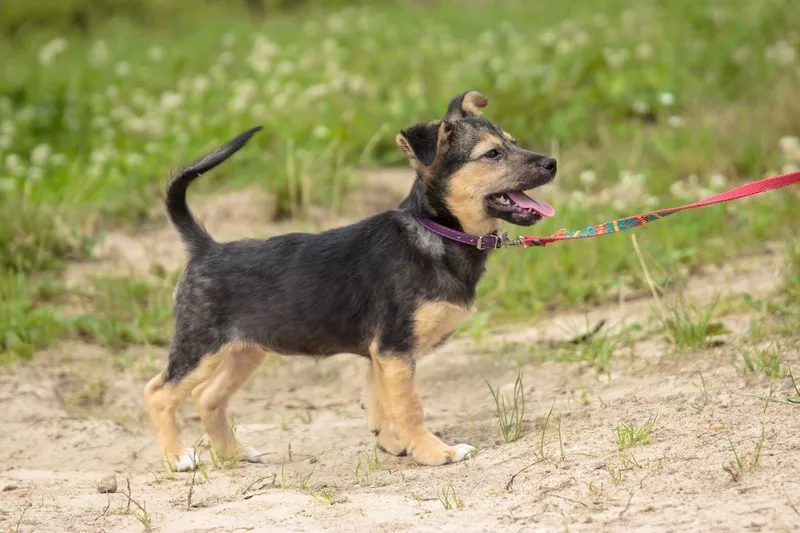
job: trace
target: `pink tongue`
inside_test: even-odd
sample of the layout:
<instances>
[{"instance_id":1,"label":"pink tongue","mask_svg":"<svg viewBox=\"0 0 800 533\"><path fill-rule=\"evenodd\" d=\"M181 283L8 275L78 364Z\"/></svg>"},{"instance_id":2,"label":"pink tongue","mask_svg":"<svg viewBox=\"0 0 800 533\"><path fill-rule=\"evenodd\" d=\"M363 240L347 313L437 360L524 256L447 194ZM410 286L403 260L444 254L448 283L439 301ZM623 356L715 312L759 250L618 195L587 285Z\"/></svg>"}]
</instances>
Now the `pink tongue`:
<instances>
[{"instance_id":1,"label":"pink tongue","mask_svg":"<svg viewBox=\"0 0 800 533\"><path fill-rule=\"evenodd\" d=\"M554 208L544 202L536 200L519 191L509 191L505 193L510 199L520 207L531 209L541 216L550 217L555 214Z\"/></svg>"}]
</instances>

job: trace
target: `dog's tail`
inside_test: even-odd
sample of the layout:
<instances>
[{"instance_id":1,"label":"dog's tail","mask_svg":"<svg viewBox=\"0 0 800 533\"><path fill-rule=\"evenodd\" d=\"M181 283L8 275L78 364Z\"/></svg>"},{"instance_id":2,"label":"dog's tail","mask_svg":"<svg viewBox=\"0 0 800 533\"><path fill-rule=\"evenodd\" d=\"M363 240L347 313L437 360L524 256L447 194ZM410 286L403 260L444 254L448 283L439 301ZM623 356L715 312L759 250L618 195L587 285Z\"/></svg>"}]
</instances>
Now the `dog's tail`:
<instances>
[{"instance_id":1,"label":"dog's tail","mask_svg":"<svg viewBox=\"0 0 800 533\"><path fill-rule=\"evenodd\" d=\"M186 202L186 191L193 180L222 163L244 146L255 133L262 129L260 125L240 134L213 152L204 156L181 170L170 178L167 186L165 202L167 213L170 220L179 232L182 239L190 249L195 250L204 248L215 242L209 233L193 216Z\"/></svg>"}]
</instances>

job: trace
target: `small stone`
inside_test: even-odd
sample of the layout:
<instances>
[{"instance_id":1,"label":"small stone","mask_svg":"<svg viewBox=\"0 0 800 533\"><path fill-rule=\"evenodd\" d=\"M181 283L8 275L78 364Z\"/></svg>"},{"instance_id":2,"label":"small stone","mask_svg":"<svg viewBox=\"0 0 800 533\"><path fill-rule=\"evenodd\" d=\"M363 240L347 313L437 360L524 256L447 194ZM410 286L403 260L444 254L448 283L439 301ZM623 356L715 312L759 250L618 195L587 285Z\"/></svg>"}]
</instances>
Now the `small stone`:
<instances>
[{"instance_id":1,"label":"small stone","mask_svg":"<svg viewBox=\"0 0 800 533\"><path fill-rule=\"evenodd\" d=\"M116 478L113 474L103 479L98 483L97 488L98 492L102 494L105 493L115 493L118 487Z\"/></svg>"},{"instance_id":2,"label":"small stone","mask_svg":"<svg viewBox=\"0 0 800 533\"><path fill-rule=\"evenodd\" d=\"M2 490L2 492L12 491L17 489L19 488L18 485L14 484L15 483L11 483L9 484L4 486Z\"/></svg>"}]
</instances>

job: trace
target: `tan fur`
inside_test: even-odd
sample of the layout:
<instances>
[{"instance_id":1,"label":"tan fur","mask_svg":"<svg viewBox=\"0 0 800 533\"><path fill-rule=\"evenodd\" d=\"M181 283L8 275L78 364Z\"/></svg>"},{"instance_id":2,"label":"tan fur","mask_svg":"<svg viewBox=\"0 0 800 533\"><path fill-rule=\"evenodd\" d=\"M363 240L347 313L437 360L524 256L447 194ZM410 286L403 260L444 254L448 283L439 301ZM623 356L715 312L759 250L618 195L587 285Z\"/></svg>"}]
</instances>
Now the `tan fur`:
<instances>
[{"instance_id":1,"label":"tan fur","mask_svg":"<svg viewBox=\"0 0 800 533\"><path fill-rule=\"evenodd\" d=\"M464 97L462 104L462 109L466 115L479 116L482 114L482 109L488 105L488 100L482 93L475 91L469 91Z\"/></svg>"},{"instance_id":2,"label":"tan fur","mask_svg":"<svg viewBox=\"0 0 800 533\"><path fill-rule=\"evenodd\" d=\"M398 441L404 444L405 449L418 463L428 465L437 465L451 462L457 455L456 449L446 444L428 430L424 424L424 417L422 405L414 384L414 363L411 357L402 355L382 354L373 349L371 355L375 382L384 411L391 422L391 426Z\"/></svg>"},{"instance_id":3,"label":"tan fur","mask_svg":"<svg viewBox=\"0 0 800 533\"><path fill-rule=\"evenodd\" d=\"M505 139L513 143L515 143L517 142L515 138L510 134L507 132L503 130L502 131L503 135Z\"/></svg>"},{"instance_id":4,"label":"tan fur","mask_svg":"<svg viewBox=\"0 0 800 533\"><path fill-rule=\"evenodd\" d=\"M508 170L504 163L493 162L482 159L482 155L494 147L502 145L502 141L494 135L488 134L476 143L470 155L473 160L463 166L451 176L449 188L445 200L448 208L458 219L465 232L475 235L485 235L499 230L500 220L489 216L486 210L485 203L486 196L497 190L502 189L503 179Z\"/></svg>"},{"instance_id":5,"label":"tan fur","mask_svg":"<svg viewBox=\"0 0 800 533\"><path fill-rule=\"evenodd\" d=\"M227 345L215 354L205 356L194 370L179 382L175 384L165 382L163 373L156 376L146 385L144 394L151 422L161 453L169 462L183 454L184 447L180 440L175 421L175 410L190 392L198 399L206 385L214 385L209 390L209 399L221 400L225 392L230 390L232 383L240 379L243 367L241 363L232 364L230 360L239 354L248 353L255 348L237 342ZM219 420L212 417L207 419L214 423L209 432L210 437L227 446L227 438L219 428ZM205 411L206 417L213 409L213 402L206 403L203 399L203 405L208 407ZM216 407L227 404L227 399L222 402L216 403ZM223 376L217 380L218 371ZM230 368L239 369L231 372ZM225 427L230 431L225 420ZM249 354L245 359L252 358ZM222 410L224 417L224 406Z\"/></svg>"},{"instance_id":6,"label":"tan fur","mask_svg":"<svg viewBox=\"0 0 800 533\"><path fill-rule=\"evenodd\" d=\"M231 346L222 354L223 358L216 371L211 378L195 387L192 393L194 404L200 416L216 455L221 458L228 458L235 457L238 452L238 447L227 417L227 406L230 399L233 395L249 378L252 374L264 361L265 353L260 348L240 344Z\"/></svg>"},{"instance_id":7,"label":"tan fur","mask_svg":"<svg viewBox=\"0 0 800 533\"><path fill-rule=\"evenodd\" d=\"M425 354L445 337L450 334L471 314L472 310L446 302L425 302L417 310L414 317L415 352L419 356Z\"/></svg>"},{"instance_id":8,"label":"tan fur","mask_svg":"<svg viewBox=\"0 0 800 533\"><path fill-rule=\"evenodd\" d=\"M367 399L366 406L367 404L368 427L375 435L376 433L379 446L388 453L395 455L402 455L405 451L405 444L396 437L391 422L383 408L380 397L380 391L377 383L376 374L374 368L374 363L370 360L365 379Z\"/></svg>"}]
</instances>

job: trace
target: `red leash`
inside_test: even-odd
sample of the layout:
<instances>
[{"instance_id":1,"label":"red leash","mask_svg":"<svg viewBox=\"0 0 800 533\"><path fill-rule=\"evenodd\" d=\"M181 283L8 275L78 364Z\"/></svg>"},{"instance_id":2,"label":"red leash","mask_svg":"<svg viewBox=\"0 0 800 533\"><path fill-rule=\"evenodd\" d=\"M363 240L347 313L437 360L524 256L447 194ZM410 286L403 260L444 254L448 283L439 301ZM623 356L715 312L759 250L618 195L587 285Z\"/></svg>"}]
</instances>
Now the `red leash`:
<instances>
[{"instance_id":1,"label":"red leash","mask_svg":"<svg viewBox=\"0 0 800 533\"><path fill-rule=\"evenodd\" d=\"M503 246L521 245L525 247L542 246L556 241L580 239L601 236L631 229L665 217L681 211L730 201L789 186L800 182L800 170L767 178L742 185L730 190L687 205L649 212L604 223L576 231L569 231L562 228L552 235L540 237L532 236L522 236L517 239L505 239Z\"/></svg>"}]
</instances>

